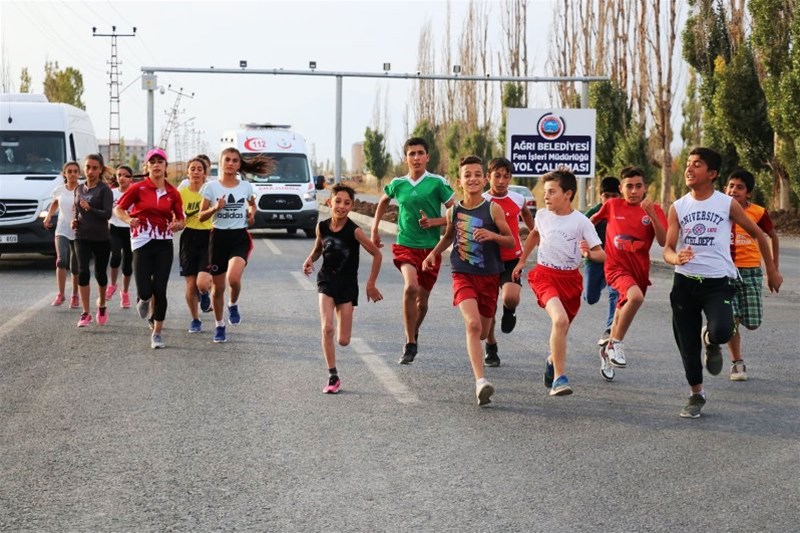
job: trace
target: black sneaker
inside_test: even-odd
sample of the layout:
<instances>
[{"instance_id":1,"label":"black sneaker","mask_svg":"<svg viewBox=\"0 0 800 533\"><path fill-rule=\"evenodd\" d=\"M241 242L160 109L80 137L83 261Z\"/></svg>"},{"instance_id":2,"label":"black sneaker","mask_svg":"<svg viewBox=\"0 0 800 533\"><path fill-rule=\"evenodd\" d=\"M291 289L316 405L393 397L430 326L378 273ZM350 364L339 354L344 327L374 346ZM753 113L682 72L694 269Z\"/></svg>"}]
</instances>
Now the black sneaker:
<instances>
[{"instance_id":1,"label":"black sneaker","mask_svg":"<svg viewBox=\"0 0 800 533\"><path fill-rule=\"evenodd\" d=\"M414 360L417 354L417 343L408 343L405 344L403 353L399 361L399 364L411 364Z\"/></svg>"},{"instance_id":2,"label":"black sneaker","mask_svg":"<svg viewBox=\"0 0 800 533\"><path fill-rule=\"evenodd\" d=\"M516 316L514 311L504 306L503 307L503 313L501 321L501 331L506 334L512 332L516 324Z\"/></svg>"},{"instance_id":3,"label":"black sneaker","mask_svg":"<svg viewBox=\"0 0 800 533\"><path fill-rule=\"evenodd\" d=\"M700 417L702 408L706 402L705 398L700 394L692 394L689 398L687 405L680 411L680 417L685 418L691 418L695 419Z\"/></svg>"},{"instance_id":4,"label":"black sneaker","mask_svg":"<svg viewBox=\"0 0 800 533\"><path fill-rule=\"evenodd\" d=\"M548 388L552 388L553 382L555 377L554 374L554 366L550 361L546 361L546 367L545 371L543 375L543 380L544 386Z\"/></svg>"},{"instance_id":5,"label":"black sneaker","mask_svg":"<svg viewBox=\"0 0 800 533\"><path fill-rule=\"evenodd\" d=\"M701 333L702 339L705 349L705 366L710 375L717 375L722 371L723 365L723 359L720 345L711 343L707 327L704 326Z\"/></svg>"},{"instance_id":6,"label":"black sneaker","mask_svg":"<svg viewBox=\"0 0 800 533\"><path fill-rule=\"evenodd\" d=\"M499 367L501 363L498 354L498 348L497 344L489 344L488 341L485 345L485 356L484 360L485 366L490 367Z\"/></svg>"}]
</instances>

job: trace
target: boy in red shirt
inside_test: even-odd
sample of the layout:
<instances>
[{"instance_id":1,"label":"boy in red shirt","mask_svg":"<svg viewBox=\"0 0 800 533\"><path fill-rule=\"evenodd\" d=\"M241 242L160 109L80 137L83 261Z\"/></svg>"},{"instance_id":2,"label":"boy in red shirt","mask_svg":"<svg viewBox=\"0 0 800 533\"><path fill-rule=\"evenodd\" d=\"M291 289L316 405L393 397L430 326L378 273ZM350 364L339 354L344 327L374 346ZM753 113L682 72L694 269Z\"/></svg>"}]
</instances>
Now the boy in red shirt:
<instances>
[{"instance_id":1,"label":"boy in red shirt","mask_svg":"<svg viewBox=\"0 0 800 533\"><path fill-rule=\"evenodd\" d=\"M529 231L533 229L534 225L533 217L527 207L523 196L508 189L513 167L511 162L507 158L500 157L491 160L488 165L490 190L482 194L485 199L497 204L501 207L505 215L506 222L510 229L515 241L514 248L500 248L500 257L505 269L500 274L500 289L503 308L503 313L501 321L501 329L503 333L509 333L513 330L516 323L515 311L520 301L521 283L520 279L513 279L512 274L522 250L519 232L519 218L521 217ZM493 319L486 342L484 364L489 367L495 367L500 366L500 359L498 355L497 340L495 336L495 319Z\"/></svg>"},{"instance_id":2,"label":"boy in red shirt","mask_svg":"<svg viewBox=\"0 0 800 533\"><path fill-rule=\"evenodd\" d=\"M623 343L626 334L644 300L647 288L651 283L649 279L650 263L650 250L654 237L662 247L666 241L667 220L663 210L646 197L647 187L643 171L635 167L627 167L621 170L621 189L623 198L608 200L590 220L594 223L603 220L607 221L606 238L606 259L604 269L607 282L620 294L611 328L611 335L606 346L600 349L601 375L609 382L615 377L614 367L625 368L626 364Z\"/></svg>"},{"instance_id":3,"label":"boy in red shirt","mask_svg":"<svg viewBox=\"0 0 800 533\"><path fill-rule=\"evenodd\" d=\"M761 267L762 259L757 242L740 225L733 225L731 237L731 255L740 277L735 283L736 293L733 299L733 311L736 327L728 345L732 366L729 379L733 381L747 381L747 375L741 349L741 338L738 325L743 325L750 330L756 330L761 324L763 312L762 296L763 274ZM764 208L749 201L755 185L755 179L751 173L742 169L738 169L729 176L725 192L741 205L745 213L770 239L774 264L777 270L779 263L779 240L768 213Z\"/></svg>"}]
</instances>

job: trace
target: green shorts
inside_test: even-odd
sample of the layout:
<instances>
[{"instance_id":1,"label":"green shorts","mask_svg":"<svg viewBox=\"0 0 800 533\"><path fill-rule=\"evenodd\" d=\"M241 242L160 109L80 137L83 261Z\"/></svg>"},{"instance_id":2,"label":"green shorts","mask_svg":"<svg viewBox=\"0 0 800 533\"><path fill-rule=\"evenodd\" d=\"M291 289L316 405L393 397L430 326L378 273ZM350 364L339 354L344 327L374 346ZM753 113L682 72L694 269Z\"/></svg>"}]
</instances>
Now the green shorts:
<instances>
[{"instance_id":1,"label":"green shorts","mask_svg":"<svg viewBox=\"0 0 800 533\"><path fill-rule=\"evenodd\" d=\"M755 329L761 325L763 313L762 298L763 273L760 267L752 268L738 268L741 279L735 280L735 286L736 290L733 300L733 313L740 323L749 329Z\"/></svg>"}]
</instances>

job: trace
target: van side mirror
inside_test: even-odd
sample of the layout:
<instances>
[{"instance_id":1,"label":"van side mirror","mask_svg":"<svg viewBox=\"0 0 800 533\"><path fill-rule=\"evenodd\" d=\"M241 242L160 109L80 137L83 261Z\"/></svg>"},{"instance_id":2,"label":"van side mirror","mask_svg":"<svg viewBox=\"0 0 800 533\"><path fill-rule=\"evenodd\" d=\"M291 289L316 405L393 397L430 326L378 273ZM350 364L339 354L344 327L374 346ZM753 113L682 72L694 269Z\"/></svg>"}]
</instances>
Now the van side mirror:
<instances>
[{"instance_id":1,"label":"van side mirror","mask_svg":"<svg viewBox=\"0 0 800 533\"><path fill-rule=\"evenodd\" d=\"M325 178L323 175L319 175L314 178L315 182L315 186L316 190L321 190L325 189Z\"/></svg>"}]
</instances>

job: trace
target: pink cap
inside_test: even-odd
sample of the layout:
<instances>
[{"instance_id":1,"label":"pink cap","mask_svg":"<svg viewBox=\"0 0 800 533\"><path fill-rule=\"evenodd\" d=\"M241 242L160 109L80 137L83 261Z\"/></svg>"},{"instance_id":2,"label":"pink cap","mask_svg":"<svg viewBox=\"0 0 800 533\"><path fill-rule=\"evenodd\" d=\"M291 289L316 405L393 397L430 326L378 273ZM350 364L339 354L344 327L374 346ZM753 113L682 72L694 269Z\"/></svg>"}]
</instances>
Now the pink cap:
<instances>
[{"instance_id":1,"label":"pink cap","mask_svg":"<svg viewBox=\"0 0 800 533\"><path fill-rule=\"evenodd\" d=\"M167 155L165 151L159 148L154 148L147 152L145 159L145 162L149 162L152 157L157 156L163 158L167 162Z\"/></svg>"}]
</instances>

